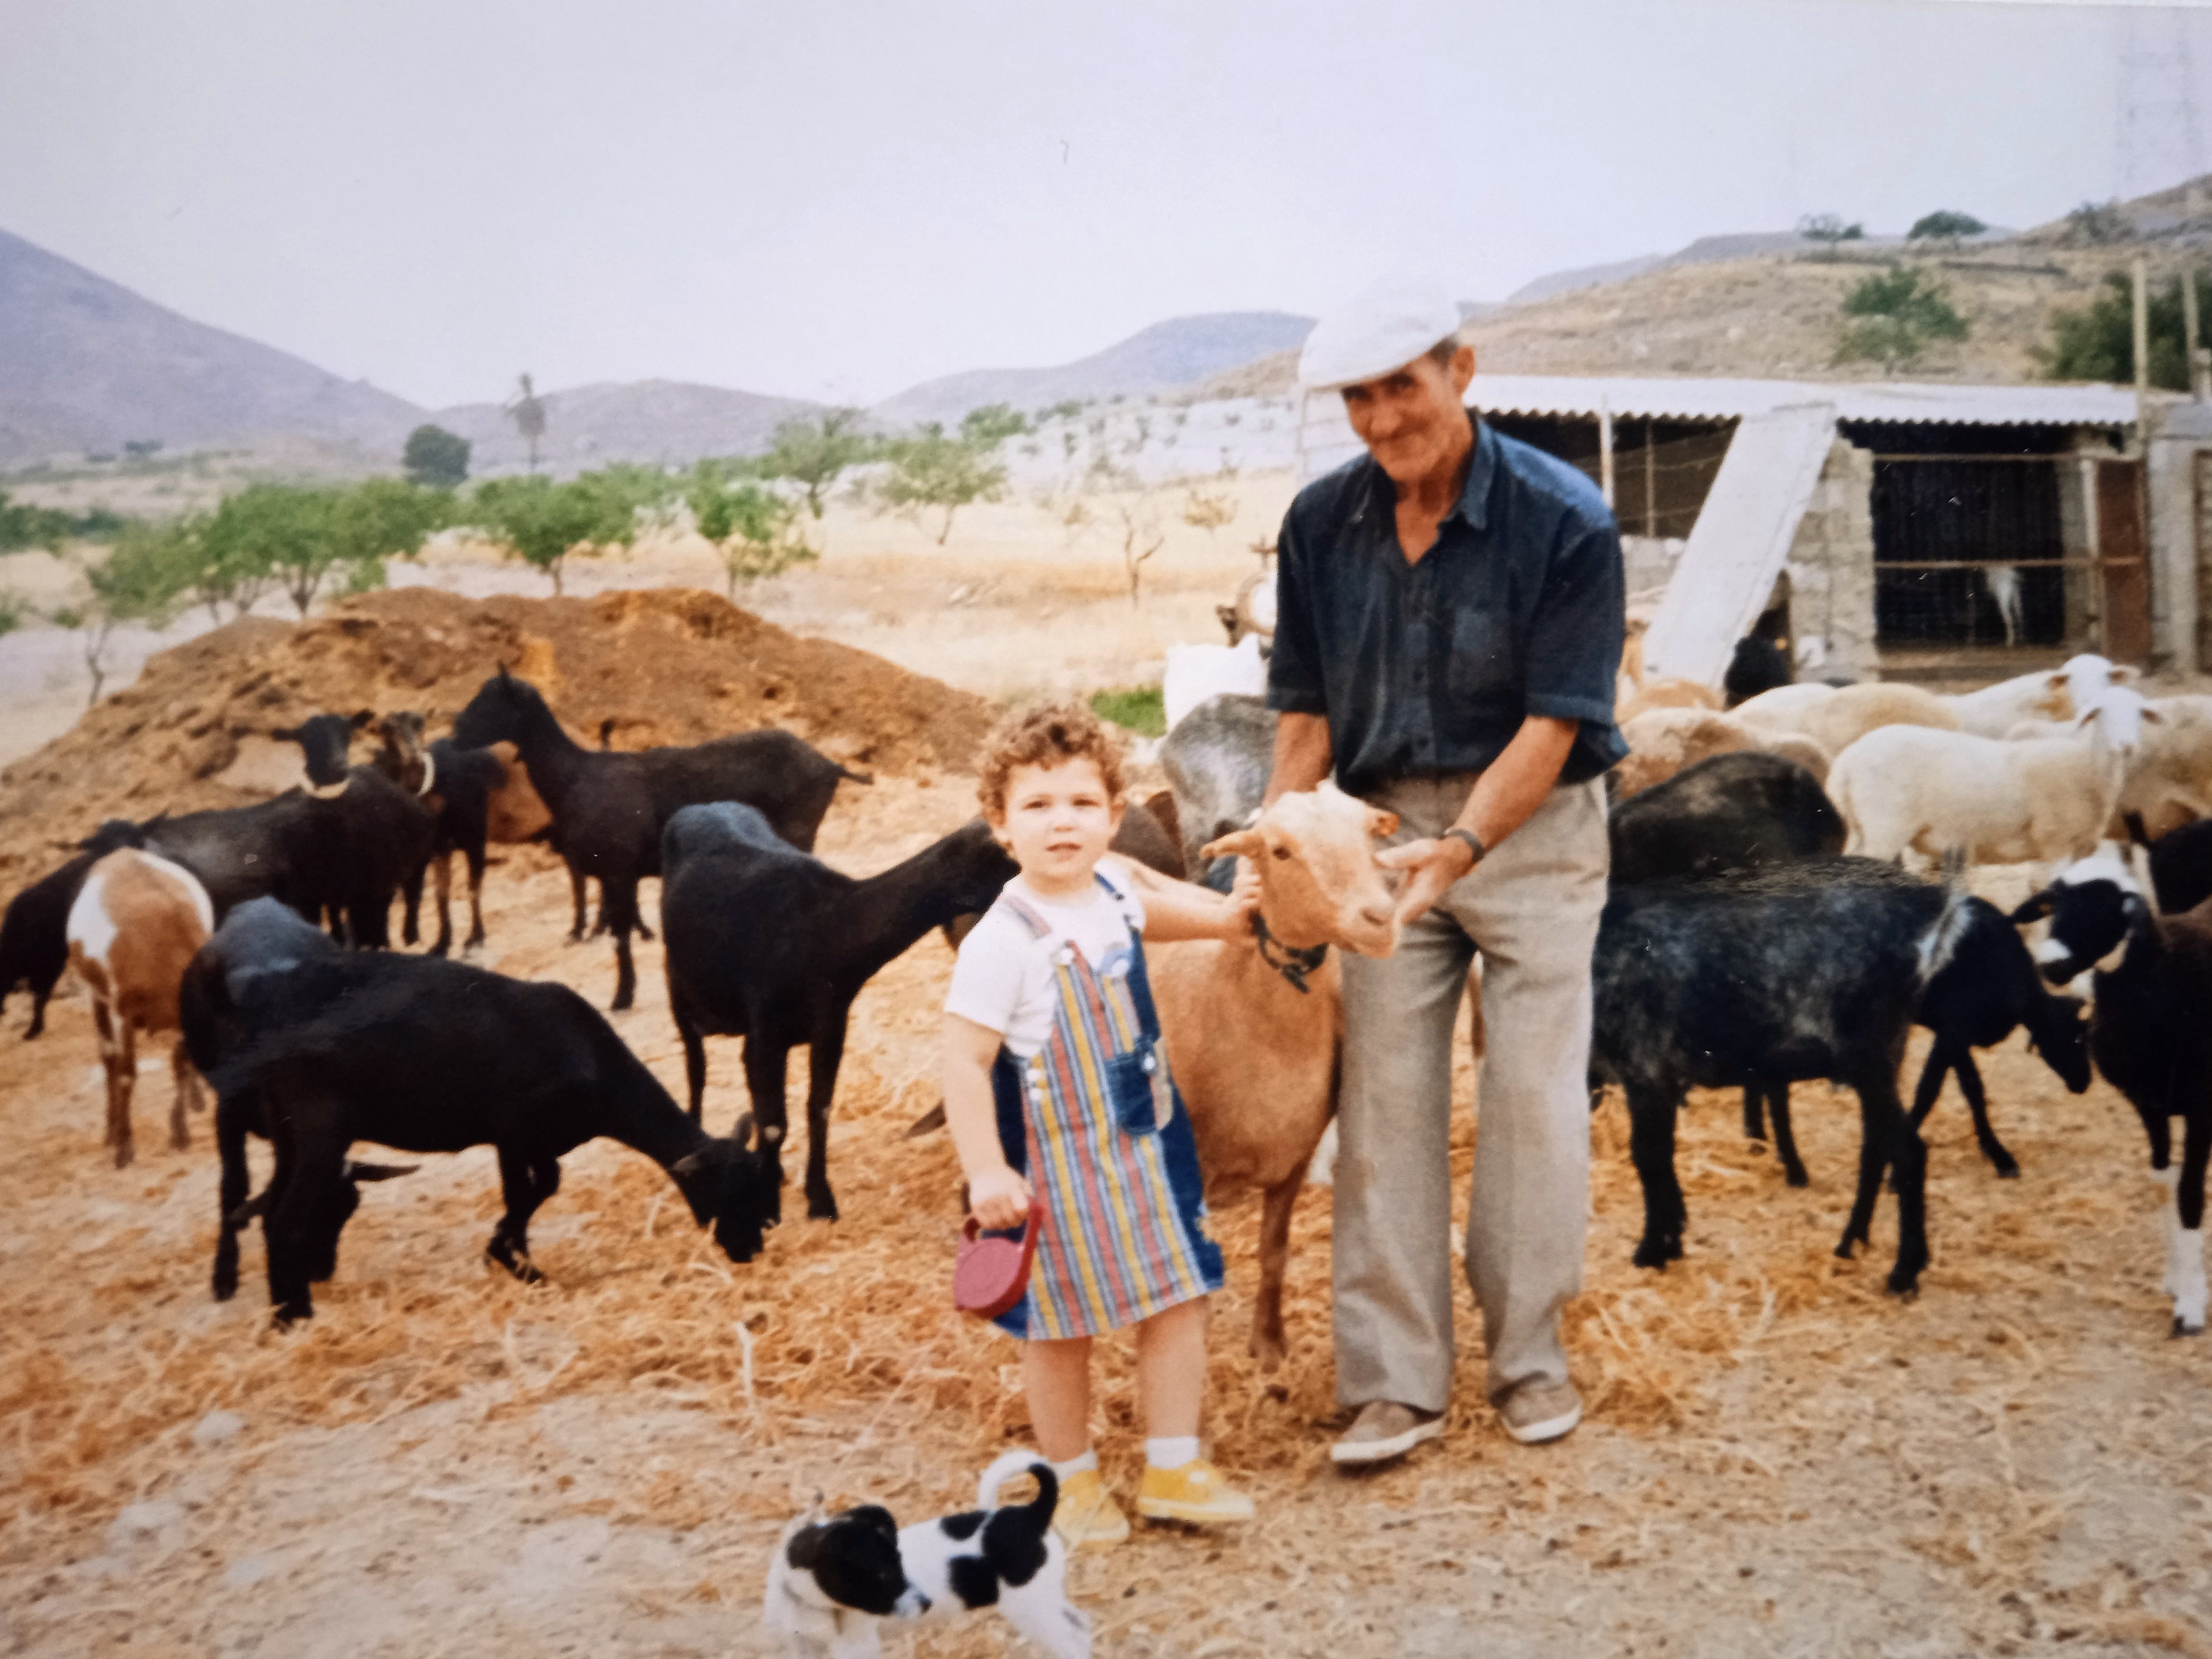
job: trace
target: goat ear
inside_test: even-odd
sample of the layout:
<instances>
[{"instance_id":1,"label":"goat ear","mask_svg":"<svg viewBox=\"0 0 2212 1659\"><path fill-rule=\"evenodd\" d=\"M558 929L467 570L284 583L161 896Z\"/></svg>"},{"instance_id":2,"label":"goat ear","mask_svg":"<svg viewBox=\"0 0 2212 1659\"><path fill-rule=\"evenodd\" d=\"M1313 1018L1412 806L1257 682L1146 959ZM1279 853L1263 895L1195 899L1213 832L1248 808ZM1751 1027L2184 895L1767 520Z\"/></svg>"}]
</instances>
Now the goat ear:
<instances>
[{"instance_id":1,"label":"goat ear","mask_svg":"<svg viewBox=\"0 0 2212 1659\"><path fill-rule=\"evenodd\" d=\"M748 1112L741 1115L732 1130L731 1139L740 1146L750 1149L753 1145L756 1120L751 1113Z\"/></svg>"},{"instance_id":2,"label":"goat ear","mask_svg":"<svg viewBox=\"0 0 2212 1659\"><path fill-rule=\"evenodd\" d=\"M1199 851L1200 860L1209 862L1216 858L1241 856L1257 859L1266 849L1267 844L1263 836L1258 830L1247 829L1233 831L1208 843Z\"/></svg>"},{"instance_id":3,"label":"goat ear","mask_svg":"<svg viewBox=\"0 0 2212 1659\"><path fill-rule=\"evenodd\" d=\"M301 740L301 728L297 726L273 728L267 734L272 740L297 742Z\"/></svg>"},{"instance_id":4,"label":"goat ear","mask_svg":"<svg viewBox=\"0 0 2212 1659\"><path fill-rule=\"evenodd\" d=\"M377 716L373 709L364 708L356 711L351 718L351 726L356 731L368 726L375 722Z\"/></svg>"},{"instance_id":5,"label":"goat ear","mask_svg":"<svg viewBox=\"0 0 2212 1659\"><path fill-rule=\"evenodd\" d=\"M2157 708L2146 703L2141 710L2141 719L2146 722L2157 723L2166 723L2167 717Z\"/></svg>"},{"instance_id":6,"label":"goat ear","mask_svg":"<svg viewBox=\"0 0 2212 1659\"><path fill-rule=\"evenodd\" d=\"M1386 810L1370 808L1368 828L1370 836L1385 837L1395 835L1401 825L1399 816Z\"/></svg>"},{"instance_id":7,"label":"goat ear","mask_svg":"<svg viewBox=\"0 0 2212 1659\"><path fill-rule=\"evenodd\" d=\"M688 1179L701 1174L705 1167L704 1149L684 1156L669 1166L671 1175L680 1179Z\"/></svg>"},{"instance_id":8,"label":"goat ear","mask_svg":"<svg viewBox=\"0 0 2212 1659\"><path fill-rule=\"evenodd\" d=\"M2043 919L2051 915L2053 908L2053 888L2045 888L2024 902L2008 915L2008 921L2016 926L2023 926Z\"/></svg>"},{"instance_id":9,"label":"goat ear","mask_svg":"<svg viewBox=\"0 0 2212 1659\"><path fill-rule=\"evenodd\" d=\"M2112 665L2108 672L2108 678L2113 684L2126 685L2134 684L2140 680L2142 672L2139 667L2130 665Z\"/></svg>"}]
</instances>

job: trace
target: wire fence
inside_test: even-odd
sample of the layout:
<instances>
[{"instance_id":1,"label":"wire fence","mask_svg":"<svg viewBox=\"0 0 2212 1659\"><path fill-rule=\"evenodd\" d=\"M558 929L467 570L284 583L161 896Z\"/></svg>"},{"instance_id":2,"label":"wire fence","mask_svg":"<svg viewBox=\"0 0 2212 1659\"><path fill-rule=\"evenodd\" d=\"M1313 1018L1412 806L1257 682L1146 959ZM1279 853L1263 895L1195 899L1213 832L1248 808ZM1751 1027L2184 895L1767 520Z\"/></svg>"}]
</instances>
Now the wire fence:
<instances>
[{"instance_id":1,"label":"wire fence","mask_svg":"<svg viewBox=\"0 0 2212 1659\"><path fill-rule=\"evenodd\" d=\"M1877 639L1883 644L2063 647L2081 609L2068 598L2082 591L2094 568L2086 557L2066 557L2057 469L2049 458L1930 456L1883 456L1875 462L1870 504L1874 528Z\"/></svg>"}]
</instances>

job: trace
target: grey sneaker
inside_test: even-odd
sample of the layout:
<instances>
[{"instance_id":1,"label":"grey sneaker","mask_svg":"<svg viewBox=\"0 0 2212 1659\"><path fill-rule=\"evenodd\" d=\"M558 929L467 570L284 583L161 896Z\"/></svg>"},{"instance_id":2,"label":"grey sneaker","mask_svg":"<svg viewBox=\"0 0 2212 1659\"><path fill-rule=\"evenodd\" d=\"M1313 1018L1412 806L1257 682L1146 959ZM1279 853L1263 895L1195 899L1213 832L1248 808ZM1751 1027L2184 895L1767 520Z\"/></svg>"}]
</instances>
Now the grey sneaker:
<instances>
[{"instance_id":1,"label":"grey sneaker","mask_svg":"<svg viewBox=\"0 0 2212 1659\"><path fill-rule=\"evenodd\" d=\"M1439 1437L1443 1428L1443 1413L1424 1413L1395 1401L1376 1401L1364 1406L1348 1431L1330 1447L1331 1460L1340 1465L1363 1465L1389 1462L1405 1455L1419 1443Z\"/></svg>"},{"instance_id":2,"label":"grey sneaker","mask_svg":"<svg viewBox=\"0 0 2212 1659\"><path fill-rule=\"evenodd\" d=\"M1529 1445L1559 1439L1573 1430L1583 1419L1583 1401L1571 1382L1555 1384L1532 1382L1519 1386L1498 1406L1499 1415L1508 1432L1517 1441Z\"/></svg>"}]
</instances>

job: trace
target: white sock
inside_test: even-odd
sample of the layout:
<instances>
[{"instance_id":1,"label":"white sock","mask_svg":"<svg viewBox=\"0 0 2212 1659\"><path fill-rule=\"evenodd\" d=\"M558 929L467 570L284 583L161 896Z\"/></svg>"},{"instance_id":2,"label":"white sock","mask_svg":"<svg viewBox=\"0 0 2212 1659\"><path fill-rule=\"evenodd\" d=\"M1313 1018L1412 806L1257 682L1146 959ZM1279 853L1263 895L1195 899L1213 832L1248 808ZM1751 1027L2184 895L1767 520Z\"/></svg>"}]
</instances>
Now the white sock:
<instances>
[{"instance_id":1,"label":"white sock","mask_svg":"<svg viewBox=\"0 0 2212 1659\"><path fill-rule=\"evenodd\" d=\"M1146 1461L1149 1467L1162 1469L1177 1469L1194 1461L1200 1456L1200 1437L1194 1436L1148 1438L1146 1443Z\"/></svg>"},{"instance_id":2,"label":"white sock","mask_svg":"<svg viewBox=\"0 0 2212 1659\"><path fill-rule=\"evenodd\" d=\"M1095 1449L1088 1449L1073 1459L1054 1462L1048 1461L1056 1478L1063 1481L1070 1475L1083 1472L1096 1472L1098 1467Z\"/></svg>"}]
</instances>

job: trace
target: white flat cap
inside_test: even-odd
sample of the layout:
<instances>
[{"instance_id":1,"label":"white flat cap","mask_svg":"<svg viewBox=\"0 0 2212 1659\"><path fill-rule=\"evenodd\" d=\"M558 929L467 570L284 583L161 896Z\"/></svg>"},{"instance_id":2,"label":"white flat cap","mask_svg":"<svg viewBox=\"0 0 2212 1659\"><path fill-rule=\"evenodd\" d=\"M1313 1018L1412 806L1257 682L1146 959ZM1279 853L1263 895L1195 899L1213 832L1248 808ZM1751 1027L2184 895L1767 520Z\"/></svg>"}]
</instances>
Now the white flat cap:
<instances>
[{"instance_id":1,"label":"white flat cap","mask_svg":"<svg viewBox=\"0 0 2212 1659\"><path fill-rule=\"evenodd\" d=\"M1438 283L1396 277L1376 284L1323 316L1308 336L1301 355L1298 380L1310 392L1337 389L1379 377L1415 360L1457 331L1462 318L1456 301Z\"/></svg>"}]
</instances>

